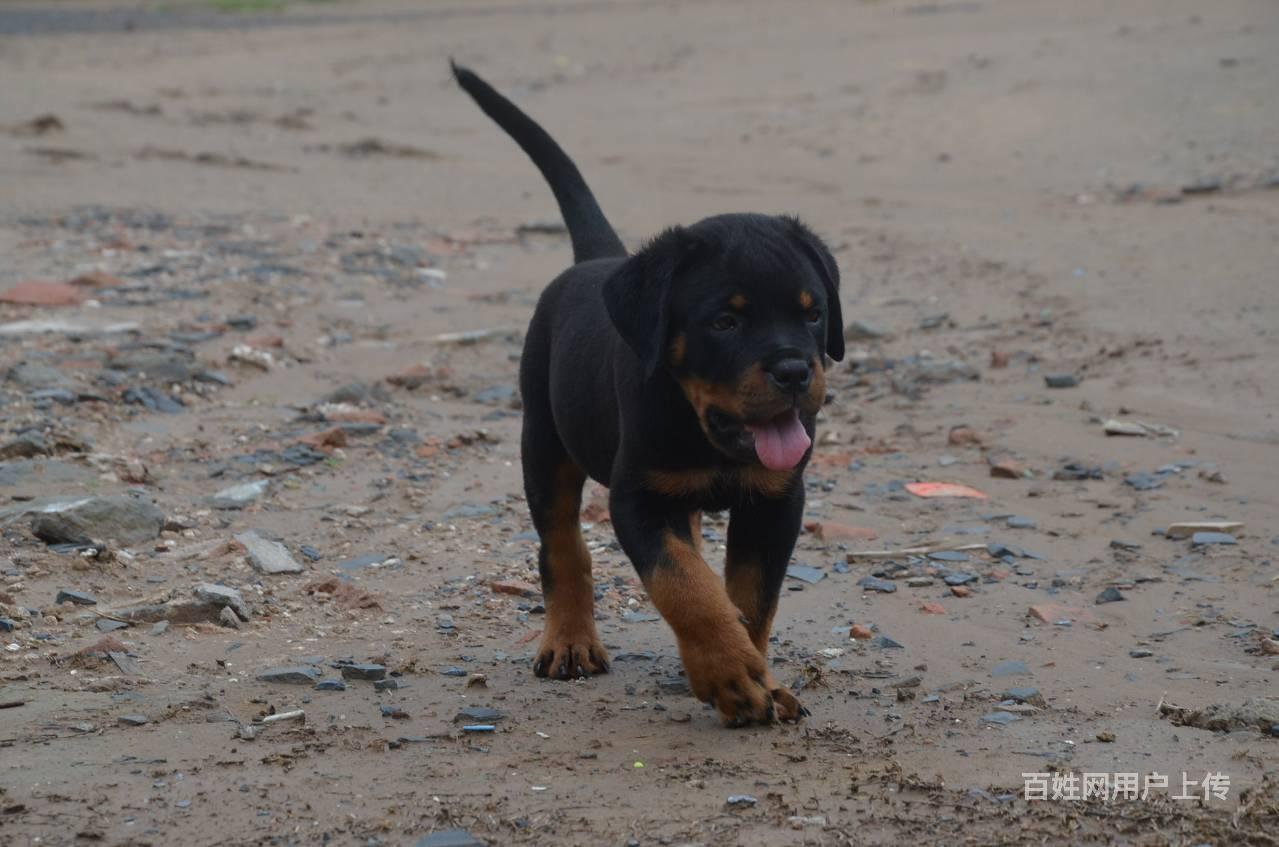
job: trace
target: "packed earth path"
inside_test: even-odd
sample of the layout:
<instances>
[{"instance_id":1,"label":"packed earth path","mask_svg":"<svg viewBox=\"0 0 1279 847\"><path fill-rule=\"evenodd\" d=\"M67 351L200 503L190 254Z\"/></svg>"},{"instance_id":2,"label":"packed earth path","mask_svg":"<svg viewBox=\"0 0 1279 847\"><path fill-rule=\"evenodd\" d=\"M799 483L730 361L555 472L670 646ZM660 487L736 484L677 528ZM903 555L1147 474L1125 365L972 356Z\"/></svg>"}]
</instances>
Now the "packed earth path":
<instances>
[{"instance_id":1,"label":"packed earth path","mask_svg":"<svg viewBox=\"0 0 1279 847\"><path fill-rule=\"evenodd\" d=\"M84 3L0 3L0 787L0 844L356 845L1273 844L1279 841L1279 158L1279 10L1267 0L744 2L638 0ZM518 369L522 332L541 289L571 258L551 195L524 156L450 81L449 56L476 68L546 125L573 155L629 246L670 225L729 210L799 214L837 250L850 355L833 370L807 483L807 515L775 624L771 670L813 713L802 724L728 731L688 692L675 645L613 537L603 488L588 487L584 518L610 675L568 683L536 679L530 665L544 610L520 479ZM707 516L706 556L720 567L727 516ZM1108 777L1104 800L1070 788L1085 773ZM1129 773L1147 793L1115 796Z\"/></svg>"}]
</instances>

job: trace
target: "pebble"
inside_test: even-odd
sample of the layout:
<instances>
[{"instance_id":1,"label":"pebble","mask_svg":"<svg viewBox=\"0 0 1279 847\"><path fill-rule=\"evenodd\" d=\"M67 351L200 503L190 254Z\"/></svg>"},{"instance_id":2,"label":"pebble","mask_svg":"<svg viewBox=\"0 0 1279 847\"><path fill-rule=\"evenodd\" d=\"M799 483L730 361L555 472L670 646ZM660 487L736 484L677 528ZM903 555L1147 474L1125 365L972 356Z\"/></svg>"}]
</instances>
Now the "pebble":
<instances>
[{"instance_id":1,"label":"pebble","mask_svg":"<svg viewBox=\"0 0 1279 847\"><path fill-rule=\"evenodd\" d=\"M46 511L35 513L31 527L36 537L48 543L86 544L92 539L113 540L123 544L138 544L158 538L165 523L163 512L151 502L126 495L92 497L48 507Z\"/></svg>"},{"instance_id":2,"label":"pebble","mask_svg":"<svg viewBox=\"0 0 1279 847\"><path fill-rule=\"evenodd\" d=\"M983 722L996 725L1005 726L1021 719L1019 716L1007 711L999 710L983 715L981 719Z\"/></svg>"},{"instance_id":3,"label":"pebble","mask_svg":"<svg viewBox=\"0 0 1279 847\"><path fill-rule=\"evenodd\" d=\"M873 636L873 631L869 626L862 624L855 624L850 627L849 634L850 638L857 640L870 640Z\"/></svg>"},{"instance_id":4,"label":"pebble","mask_svg":"<svg viewBox=\"0 0 1279 847\"><path fill-rule=\"evenodd\" d=\"M662 620L660 615L652 613L628 610L622 613L621 618L624 622L632 623L643 622L653 622Z\"/></svg>"},{"instance_id":5,"label":"pebble","mask_svg":"<svg viewBox=\"0 0 1279 847\"><path fill-rule=\"evenodd\" d=\"M149 631L149 635L156 636L164 634L169 628L170 622L165 619L154 624Z\"/></svg>"},{"instance_id":6,"label":"pebble","mask_svg":"<svg viewBox=\"0 0 1279 847\"><path fill-rule=\"evenodd\" d=\"M55 600L55 605L59 605L66 601L76 605L96 605L98 601L92 596L83 592L72 590L63 589L58 591Z\"/></svg>"},{"instance_id":7,"label":"pebble","mask_svg":"<svg viewBox=\"0 0 1279 847\"><path fill-rule=\"evenodd\" d=\"M1236 537L1228 533L1220 532L1196 532L1192 535L1191 540L1193 545L1233 545L1237 544Z\"/></svg>"},{"instance_id":8,"label":"pebble","mask_svg":"<svg viewBox=\"0 0 1279 847\"><path fill-rule=\"evenodd\" d=\"M401 720L410 718L408 714L401 706L385 704L379 706L381 716L383 717ZM467 727L463 727L463 730L466 731Z\"/></svg>"},{"instance_id":9,"label":"pebble","mask_svg":"<svg viewBox=\"0 0 1279 847\"><path fill-rule=\"evenodd\" d=\"M239 629L241 624L240 620L236 613L229 607L223 607L219 615L219 622L222 626L233 629Z\"/></svg>"},{"instance_id":10,"label":"pebble","mask_svg":"<svg viewBox=\"0 0 1279 847\"><path fill-rule=\"evenodd\" d=\"M235 539L246 548L249 562L257 571L270 575L301 573L305 570L304 566L295 560L283 544L262 537L252 530L235 535Z\"/></svg>"},{"instance_id":11,"label":"pebble","mask_svg":"<svg viewBox=\"0 0 1279 847\"><path fill-rule=\"evenodd\" d=\"M345 682L341 679L332 678L330 679L323 679L315 684L314 689L320 691L344 691L346 688Z\"/></svg>"},{"instance_id":12,"label":"pebble","mask_svg":"<svg viewBox=\"0 0 1279 847\"><path fill-rule=\"evenodd\" d=\"M472 725L465 725L461 728L463 732L470 733L488 733L495 732L497 726L490 724L474 724Z\"/></svg>"},{"instance_id":13,"label":"pebble","mask_svg":"<svg viewBox=\"0 0 1279 847\"><path fill-rule=\"evenodd\" d=\"M660 690L667 693L678 694L689 694L690 690L688 682L686 678L679 676L671 676L663 678L657 680L657 685Z\"/></svg>"},{"instance_id":14,"label":"pebble","mask_svg":"<svg viewBox=\"0 0 1279 847\"><path fill-rule=\"evenodd\" d=\"M6 618L0 618L0 632L13 632L17 628L17 624L13 620Z\"/></svg>"},{"instance_id":15,"label":"pebble","mask_svg":"<svg viewBox=\"0 0 1279 847\"><path fill-rule=\"evenodd\" d=\"M452 721L458 723L472 721L490 723L495 723L507 718L504 713L494 708L481 706L469 706L459 711Z\"/></svg>"},{"instance_id":16,"label":"pebble","mask_svg":"<svg viewBox=\"0 0 1279 847\"><path fill-rule=\"evenodd\" d=\"M950 586L950 591L953 596L960 598L965 598L971 596L971 590L965 586L957 585L955 586Z\"/></svg>"},{"instance_id":17,"label":"pebble","mask_svg":"<svg viewBox=\"0 0 1279 847\"><path fill-rule=\"evenodd\" d=\"M1032 687L1017 687L1008 689L1002 696L1005 699L1014 701L1018 703L1026 703L1041 708L1046 708L1046 701L1038 688Z\"/></svg>"},{"instance_id":18,"label":"pebble","mask_svg":"<svg viewBox=\"0 0 1279 847\"><path fill-rule=\"evenodd\" d=\"M926 554L928 558L934 561L953 562L964 562L969 561L969 555L961 551L942 550Z\"/></svg>"},{"instance_id":19,"label":"pebble","mask_svg":"<svg viewBox=\"0 0 1279 847\"><path fill-rule=\"evenodd\" d=\"M881 635L872 641L873 645L883 649L904 649L904 645L887 636Z\"/></svg>"},{"instance_id":20,"label":"pebble","mask_svg":"<svg viewBox=\"0 0 1279 847\"><path fill-rule=\"evenodd\" d=\"M869 591L874 591L884 593L895 593L897 590L897 585L893 582L870 576L865 576L856 584L860 587Z\"/></svg>"},{"instance_id":21,"label":"pebble","mask_svg":"<svg viewBox=\"0 0 1279 847\"><path fill-rule=\"evenodd\" d=\"M317 669L307 666L283 666L269 669L258 674L256 678L260 681L284 684L313 684L320 675Z\"/></svg>"},{"instance_id":22,"label":"pebble","mask_svg":"<svg viewBox=\"0 0 1279 847\"><path fill-rule=\"evenodd\" d=\"M1044 376L1045 385L1049 388L1057 389L1070 388L1078 386L1080 381L1076 375L1067 373L1065 374L1049 374Z\"/></svg>"},{"instance_id":23,"label":"pebble","mask_svg":"<svg viewBox=\"0 0 1279 847\"><path fill-rule=\"evenodd\" d=\"M754 807L758 802L756 798L750 795L741 794L743 795L730 795L727 799L727 805L731 807L744 808Z\"/></svg>"},{"instance_id":24,"label":"pebble","mask_svg":"<svg viewBox=\"0 0 1279 847\"><path fill-rule=\"evenodd\" d=\"M103 633L115 631L121 629L126 628L130 625L125 622L104 618L99 618L95 623L96 628Z\"/></svg>"},{"instance_id":25,"label":"pebble","mask_svg":"<svg viewBox=\"0 0 1279 847\"><path fill-rule=\"evenodd\" d=\"M248 621L251 616L248 608L241 594L238 590L212 583L199 583L193 589L193 593L199 601L221 607L228 607L243 620Z\"/></svg>"},{"instance_id":26,"label":"pebble","mask_svg":"<svg viewBox=\"0 0 1279 847\"><path fill-rule=\"evenodd\" d=\"M384 665L376 664L350 664L341 666L341 673L344 679L353 680L369 680L376 681L385 678L387 669Z\"/></svg>"},{"instance_id":27,"label":"pebble","mask_svg":"<svg viewBox=\"0 0 1279 847\"><path fill-rule=\"evenodd\" d=\"M1116 587L1112 587L1105 588L1096 598L1095 602L1097 605L1127 600Z\"/></svg>"},{"instance_id":28,"label":"pebble","mask_svg":"<svg viewBox=\"0 0 1279 847\"><path fill-rule=\"evenodd\" d=\"M531 597L539 593L539 588L530 583L517 580L501 580L491 583L491 588L494 593L507 594L522 597Z\"/></svg>"},{"instance_id":29,"label":"pebble","mask_svg":"<svg viewBox=\"0 0 1279 847\"><path fill-rule=\"evenodd\" d=\"M906 586L917 588L930 586L934 584L934 579L931 577L925 576L909 577L905 582Z\"/></svg>"},{"instance_id":30,"label":"pebble","mask_svg":"<svg viewBox=\"0 0 1279 847\"><path fill-rule=\"evenodd\" d=\"M392 678L381 679L374 682L374 689L378 691L398 690L407 687L400 679Z\"/></svg>"},{"instance_id":31,"label":"pebble","mask_svg":"<svg viewBox=\"0 0 1279 847\"><path fill-rule=\"evenodd\" d=\"M808 584L814 584L824 579L826 575L824 571L810 566L797 564L789 567L786 574L788 577L797 579Z\"/></svg>"},{"instance_id":32,"label":"pebble","mask_svg":"<svg viewBox=\"0 0 1279 847\"><path fill-rule=\"evenodd\" d=\"M270 485L270 479L262 479L251 482L242 483L225 488L214 494L210 501L210 505L217 509L224 510L237 510L242 509L252 504L266 494Z\"/></svg>"},{"instance_id":33,"label":"pebble","mask_svg":"<svg viewBox=\"0 0 1279 847\"><path fill-rule=\"evenodd\" d=\"M1006 518L1006 527L1017 529L1037 529L1037 523L1032 519L1028 517L1013 515Z\"/></svg>"},{"instance_id":34,"label":"pebble","mask_svg":"<svg viewBox=\"0 0 1279 847\"><path fill-rule=\"evenodd\" d=\"M1018 675L1028 675L1031 673L1024 661L1020 660L1007 660L996 665L992 668L991 673L992 677L997 678Z\"/></svg>"},{"instance_id":35,"label":"pebble","mask_svg":"<svg viewBox=\"0 0 1279 847\"><path fill-rule=\"evenodd\" d=\"M465 830L443 830L424 836L416 842L415 847L487 847L485 842L477 838Z\"/></svg>"},{"instance_id":36,"label":"pebble","mask_svg":"<svg viewBox=\"0 0 1279 847\"><path fill-rule=\"evenodd\" d=\"M381 564L390 557L380 554L366 554L340 562L336 565L339 569L348 571L359 570L365 567Z\"/></svg>"},{"instance_id":37,"label":"pebble","mask_svg":"<svg viewBox=\"0 0 1279 847\"><path fill-rule=\"evenodd\" d=\"M148 718L139 714L129 714L118 716L118 723L122 725L135 727L144 725L148 723Z\"/></svg>"},{"instance_id":38,"label":"pebble","mask_svg":"<svg viewBox=\"0 0 1279 847\"><path fill-rule=\"evenodd\" d=\"M1145 648L1135 648L1129 651L1129 656L1133 658L1146 658L1154 655L1153 651Z\"/></svg>"},{"instance_id":39,"label":"pebble","mask_svg":"<svg viewBox=\"0 0 1279 847\"><path fill-rule=\"evenodd\" d=\"M943 575L943 581L950 586L960 586L968 583L977 581L978 577L976 575L963 572L951 572Z\"/></svg>"},{"instance_id":40,"label":"pebble","mask_svg":"<svg viewBox=\"0 0 1279 847\"><path fill-rule=\"evenodd\" d=\"M1271 724L1270 730L1270 734L1275 737L1279 737L1279 723Z\"/></svg>"}]
</instances>

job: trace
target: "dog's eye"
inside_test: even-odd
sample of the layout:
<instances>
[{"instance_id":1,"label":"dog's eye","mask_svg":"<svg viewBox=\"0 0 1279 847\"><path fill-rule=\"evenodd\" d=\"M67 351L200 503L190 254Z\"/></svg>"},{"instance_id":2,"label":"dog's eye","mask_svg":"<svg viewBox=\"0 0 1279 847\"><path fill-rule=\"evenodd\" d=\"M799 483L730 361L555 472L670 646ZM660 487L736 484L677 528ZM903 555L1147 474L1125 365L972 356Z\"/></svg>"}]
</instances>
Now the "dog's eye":
<instances>
[{"instance_id":1,"label":"dog's eye","mask_svg":"<svg viewBox=\"0 0 1279 847\"><path fill-rule=\"evenodd\" d=\"M720 332L727 332L732 331L740 327L741 323L741 317L732 313L722 313L715 318L711 325L714 330Z\"/></svg>"},{"instance_id":2,"label":"dog's eye","mask_svg":"<svg viewBox=\"0 0 1279 847\"><path fill-rule=\"evenodd\" d=\"M814 308L807 313L807 319L809 323L816 324L821 322L823 315L822 310Z\"/></svg>"}]
</instances>

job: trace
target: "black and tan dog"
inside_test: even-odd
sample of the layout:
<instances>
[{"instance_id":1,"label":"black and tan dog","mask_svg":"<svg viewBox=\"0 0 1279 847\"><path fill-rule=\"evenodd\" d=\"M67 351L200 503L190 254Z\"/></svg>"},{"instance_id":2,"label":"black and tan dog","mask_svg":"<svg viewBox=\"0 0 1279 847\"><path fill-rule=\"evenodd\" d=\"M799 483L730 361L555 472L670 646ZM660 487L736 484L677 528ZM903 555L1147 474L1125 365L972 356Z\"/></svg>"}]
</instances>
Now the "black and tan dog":
<instances>
[{"instance_id":1,"label":"black and tan dog","mask_svg":"<svg viewBox=\"0 0 1279 847\"><path fill-rule=\"evenodd\" d=\"M796 219L755 214L727 214L667 230L629 256L573 162L542 128L470 70L454 65L457 82L526 152L551 186L571 237L575 264L545 288L528 329L519 375L524 407L522 462L527 499L540 540L540 573L547 606L545 628L534 666L537 675L564 679L609 671L609 662L594 625L592 565L579 528L581 493L587 476L610 488L609 508L616 534L658 610L674 630L691 689L700 700L713 703L727 726L797 719L808 713L771 675L765 658L779 593L801 523L804 500L803 470L809 458L817 413L825 398L825 358L841 360L844 352L836 263L823 242ZM724 581L716 576L701 555L701 513L731 509Z\"/></svg>"}]
</instances>

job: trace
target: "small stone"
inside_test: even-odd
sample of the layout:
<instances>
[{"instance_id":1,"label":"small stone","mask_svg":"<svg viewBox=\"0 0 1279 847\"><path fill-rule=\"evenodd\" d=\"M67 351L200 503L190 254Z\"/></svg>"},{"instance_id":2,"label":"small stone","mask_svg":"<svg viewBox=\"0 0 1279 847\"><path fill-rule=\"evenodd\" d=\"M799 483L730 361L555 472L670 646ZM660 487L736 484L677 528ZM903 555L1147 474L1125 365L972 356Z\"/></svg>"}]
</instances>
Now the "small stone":
<instances>
[{"instance_id":1,"label":"small stone","mask_svg":"<svg viewBox=\"0 0 1279 847\"><path fill-rule=\"evenodd\" d=\"M816 584L826 577L825 571L810 566L797 564L789 567L786 573L787 577L793 578L808 584Z\"/></svg>"},{"instance_id":2,"label":"small stone","mask_svg":"<svg viewBox=\"0 0 1279 847\"><path fill-rule=\"evenodd\" d=\"M170 624L170 622L166 620L161 620L153 625L148 632L152 636L156 636L161 635L168 631Z\"/></svg>"},{"instance_id":3,"label":"small stone","mask_svg":"<svg viewBox=\"0 0 1279 847\"><path fill-rule=\"evenodd\" d=\"M727 799L727 805L731 807L742 808L747 808L754 807L758 802L756 798L750 795L730 795Z\"/></svg>"},{"instance_id":4,"label":"small stone","mask_svg":"<svg viewBox=\"0 0 1279 847\"><path fill-rule=\"evenodd\" d=\"M1053 603L1043 603L1029 606L1028 614L1045 624L1056 624L1064 620L1071 620L1083 623L1092 623L1095 619L1092 614L1082 607L1076 607Z\"/></svg>"},{"instance_id":5,"label":"small stone","mask_svg":"<svg viewBox=\"0 0 1279 847\"><path fill-rule=\"evenodd\" d=\"M941 615L945 615L946 613L945 609L941 604L934 601L929 601L921 604L920 611L926 614Z\"/></svg>"},{"instance_id":6,"label":"small stone","mask_svg":"<svg viewBox=\"0 0 1279 847\"><path fill-rule=\"evenodd\" d=\"M1274 737L1279 737L1279 723L1271 725L1269 730L1271 735Z\"/></svg>"},{"instance_id":7,"label":"small stone","mask_svg":"<svg viewBox=\"0 0 1279 847\"><path fill-rule=\"evenodd\" d=\"M849 637L856 640L868 640L873 638L873 632L870 627L863 624L855 624L850 627Z\"/></svg>"},{"instance_id":8,"label":"small stone","mask_svg":"<svg viewBox=\"0 0 1279 847\"><path fill-rule=\"evenodd\" d=\"M1124 601L1126 599L1117 588L1112 586L1105 589L1096 597L1095 603L1099 605L1114 602Z\"/></svg>"},{"instance_id":9,"label":"small stone","mask_svg":"<svg viewBox=\"0 0 1279 847\"><path fill-rule=\"evenodd\" d=\"M126 628L130 625L125 622L104 618L99 618L95 623L96 628L103 633L115 631L121 629Z\"/></svg>"},{"instance_id":10,"label":"small stone","mask_svg":"<svg viewBox=\"0 0 1279 847\"><path fill-rule=\"evenodd\" d=\"M881 635L872 641L873 645L883 649L904 649L904 645L887 636Z\"/></svg>"},{"instance_id":11,"label":"small stone","mask_svg":"<svg viewBox=\"0 0 1279 847\"><path fill-rule=\"evenodd\" d=\"M78 305L88 298L86 292L73 285L66 283L29 281L17 284L0 293L0 302L23 305L56 307Z\"/></svg>"},{"instance_id":12,"label":"small stone","mask_svg":"<svg viewBox=\"0 0 1279 847\"><path fill-rule=\"evenodd\" d=\"M270 575L302 573L306 568L294 559L285 546L278 542L263 538L252 530L235 535L235 539L246 548L249 562L257 571Z\"/></svg>"},{"instance_id":13,"label":"small stone","mask_svg":"<svg viewBox=\"0 0 1279 847\"><path fill-rule=\"evenodd\" d=\"M1267 638L1261 640L1261 651L1263 655L1279 655L1279 640Z\"/></svg>"},{"instance_id":14,"label":"small stone","mask_svg":"<svg viewBox=\"0 0 1279 847\"><path fill-rule=\"evenodd\" d=\"M1009 457L996 458L992 457L990 461L990 476L996 478L1021 479L1027 476L1027 469L1024 463Z\"/></svg>"},{"instance_id":15,"label":"small stone","mask_svg":"<svg viewBox=\"0 0 1279 847\"><path fill-rule=\"evenodd\" d=\"M1006 527L1017 529L1037 529L1037 523L1032 519L1028 517L1014 515L1010 516L1006 519Z\"/></svg>"},{"instance_id":16,"label":"small stone","mask_svg":"<svg viewBox=\"0 0 1279 847\"><path fill-rule=\"evenodd\" d=\"M1031 672L1025 662L1021 660L1008 660L998 664L992 668L991 673L992 677L999 678L1017 675L1030 675Z\"/></svg>"},{"instance_id":17,"label":"small stone","mask_svg":"<svg viewBox=\"0 0 1279 847\"><path fill-rule=\"evenodd\" d=\"M214 494L210 502L213 508L224 510L239 510L251 505L267 493L270 485L270 479L262 479L254 481L238 484L223 489Z\"/></svg>"},{"instance_id":18,"label":"small stone","mask_svg":"<svg viewBox=\"0 0 1279 847\"><path fill-rule=\"evenodd\" d=\"M1154 654L1152 650L1145 648L1134 648L1129 651L1129 656L1133 658L1145 658L1153 656Z\"/></svg>"},{"instance_id":19,"label":"small stone","mask_svg":"<svg viewBox=\"0 0 1279 847\"><path fill-rule=\"evenodd\" d=\"M241 594L238 590L212 583L199 583L193 589L193 593L199 601L219 607L228 607L243 620L248 621L251 616L248 608Z\"/></svg>"},{"instance_id":20,"label":"small stone","mask_svg":"<svg viewBox=\"0 0 1279 847\"><path fill-rule=\"evenodd\" d=\"M1020 717L1007 711L999 710L983 715L981 719L982 721L993 725L1006 726L1021 719Z\"/></svg>"},{"instance_id":21,"label":"small stone","mask_svg":"<svg viewBox=\"0 0 1279 847\"><path fill-rule=\"evenodd\" d=\"M233 629L239 629L241 624L240 620L236 613L229 607L223 607L219 615L219 622L222 626Z\"/></svg>"},{"instance_id":22,"label":"small stone","mask_svg":"<svg viewBox=\"0 0 1279 847\"><path fill-rule=\"evenodd\" d=\"M1228 533L1220 532L1196 532L1192 535L1191 540L1193 545L1233 545L1237 544L1236 537Z\"/></svg>"},{"instance_id":23,"label":"small stone","mask_svg":"<svg viewBox=\"0 0 1279 847\"><path fill-rule=\"evenodd\" d=\"M423 837L417 841L415 847L487 847L486 843L464 830L442 830Z\"/></svg>"},{"instance_id":24,"label":"small stone","mask_svg":"<svg viewBox=\"0 0 1279 847\"><path fill-rule=\"evenodd\" d=\"M384 665L376 664L351 664L341 666L341 673L344 679L353 680L366 680L375 681L385 678L387 669Z\"/></svg>"},{"instance_id":25,"label":"small stone","mask_svg":"<svg viewBox=\"0 0 1279 847\"><path fill-rule=\"evenodd\" d=\"M1017 687L1008 689L1002 696L1007 700L1012 700L1018 703L1026 703L1041 708L1046 708L1046 701L1038 688L1032 687Z\"/></svg>"},{"instance_id":26,"label":"small stone","mask_svg":"<svg viewBox=\"0 0 1279 847\"><path fill-rule=\"evenodd\" d=\"M847 325L844 330L844 337L846 341L857 342L878 340L891 338L891 333L876 326L860 320L854 320Z\"/></svg>"},{"instance_id":27,"label":"small stone","mask_svg":"<svg viewBox=\"0 0 1279 847\"><path fill-rule=\"evenodd\" d=\"M948 433L948 444L951 446L967 446L980 445L982 440L975 430L966 425L958 425L952 427Z\"/></svg>"},{"instance_id":28,"label":"small stone","mask_svg":"<svg viewBox=\"0 0 1279 847\"><path fill-rule=\"evenodd\" d=\"M401 706L389 704L382 704L379 708L382 717L400 720L408 719L410 716Z\"/></svg>"},{"instance_id":29,"label":"small stone","mask_svg":"<svg viewBox=\"0 0 1279 847\"><path fill-rule=\"evenodd\" d=\"M314 689L318 691L342 691L346 690L346 683L341 679L330 678L321 680L315 684Z\"/></svg>"},{"instance_id":30,"label":"small stone","mask_svg":"<svg viewBox=\"0 0 1279 847\"><path fill-rule=\"evenodd\" d=\"M652 613L632 610L628 610L622 613L621 617L624 622L631 623L655 622L661 620L660 615Z\"/></svg>"},{"instance_id":31,"label":"small stone","mask_svg":"<svg viewBox=\"0 0 1279 847\"><path fill-rule=\"evenodd\" d=\"M117 720L119 724L133 727L142 726L148 723L148 718L139 714L129 714L119 716Z\"/></svg>"},{"instance_id":32,"label":"small stone","mask_svg":"<svg viewBox=\"0 0 1279 847\"><path fill-rule=\"evenodd\" d=\"M238 728L237 735L241 740L252 741L256 739L258 728L252 725L242 725Z\"/></svg>"},{"instance_id":33,"label":"small stone","mask_svg":"<svg viewBox=\"0 0 1279 847\"><path fill-rule=\"evenodd\" d=\"M10 633L16 630L17 626L16 622L10 619L0 617L0 632Z\"/></svg>"},{"instance_id":34,"label":"small stone","mask_svg":"<svg viewBox=\"0 0 1279 847\"><path fill-rule=\"evenodd\" d=\"M657 685L660 690L666 693L677 694L686 694L690 693L690 688L686 678L679 676L672 676L663 678L657 680Z\"/></svg>"},{"instance_id":35,"label":"small stone","mask_svg":"<svg viewBox=\"0 0 1279 847\"><path fill-rule=\"evenodd\" d=\"M957 585L953 586L950 586L950 591L953 596L960 598L965 598L971 596L971 590L965 586L961 585Z\"/></svg>"},{"instance_id":36,"label":"small stone","mask_svg":"<svg viewBox=\"0 0 1279 847\"><path fill-rule=\"evenodd\" d=\"M69 602L76 605L96 605L98 601L93 597L86 593L78 591L65 589L58 591L55 600L55 605L59 605L65 602Z\"/></svg>"},{"instance_id":37,"label":"small stone","mask_svg":"<svg viewBox=\"0 0 1279 847\"><path fill-rule=\"evenodd\" d=\"M969 555L963 551L945 550L933 552L926 554L929 559L934 561L951 562L965 562L969 561Z\"/></svg>"},{"instance_id":38,"label":"small stone","mask_svg":"<svg viewBox=\"0 0 1279 847\"><path fill-rule=\"evenodd\" d=\"M495 723L505 719L506 715L502 712L491 707L475 706L469 706L459 711L453 719L454 723L474 722Z\"/></svg>"},{"instance_id":39,"label":"small stone","mask_svg":"<svg viewBox=\"0 0 1279 847\"><path fill-rule=\"evenodd\" d=\"M1110 731L1103 731L1096 734L1096 740L1103 743L1113 743L1116 739L1115 733Z\"/></svg>"},{"instance_id":40,"label":"small stone","mask_svg":"<svg viewBox=\"0 0 1279 847\"><path fill-rule=\"evenodd\" d=\"M923 576L909 577L905 582L906 586L915 588L926 587L933 585L934 581L933 577Z\"/></svg>"},{"instance_id":41,"label":"small stone","mask_svg":"<svg viewBox=\"0 0 1279 847\"><path fill-rule=\"evenodd\" d=\"M94 539L113 540L122 544L138 544L158 538L165 522L163 512L152 503L142 499L125 495L92 497L47 507L33 516L32 529L35 536L48 543L85 544Z\"/></svg>"},{"instance_id":42,"label":"small stone","mask_svg":"<svg viewBox=\"0 0 1279 847\"><path fill-rule=\"evenodd\" d=\"M943 575L943 581L949 586L960 586L977 581L978 577L974 574L963 572L950 572Z\"/></svg>"},{"instance_id":43,"label":"small stone","mask_svg":"<svg viewBox=\"0 0 1279 847\"><path fill-rule=\"evenodd\" d=\"M867 576L859 580L857 585L865 590L883 593L895 593L897 590L897 585L892 582L871 576Z\"/></svg>"},{"instance_id":44,"label":"small stone","mask_svg":"<svg viewBox=\"0 0 1279 847\"><path fill-rule=\"evenodd\" d=\"M805 529L814 535L817 539L828 542L857 541L873 541L877 539L878 535L875 530L832 521L813 521L805 524Z\"/></svg>"},{"instance_id":45,"label":"small stone","mask_svg":"<svg viewBox=\"0 0 1279 847\"><path fill-rule=\"evenodd\" d=\"M381 691L397 690L407 687L399 678L390 677L392 678L379 679L374 682L374 690Z\"/></svg>"},{"instance_id":46,"label":"small stone","mask_svg":"<svg viewBox=\"0 0 1279 847\"><path fill-rule=\"evenodd\" d=\"M1065 373L1067 374L1053 374L1045 375L1044 379L1046 387L1054 389L1059 389L1070 388L1078 386L1080 381L1078 377L1074 374Z\"/></svg>"},{"instance_id":47,"label":"small stone","mask_svg":"<svg viewBox=\"0 0 1279 847\"><path fill-rule=\"evenodd\" d=\"M388 559L388 556L380 554L366 554L337 563L338 568L345 571L352 571L375 565L380 565Z\"/></svg>"},{"instance_id":48,"label":"small stone","mask_svg":"<svg viewBox=\"0 0 1279 847\"><path fill-rule=\"evenodd\" d=\"M257 679L266 682L282 684L305 684L310 685L315 683L319 676L319 671L314 667L304 666L288 666L269 669L258 674Z\"/></svg>"}]
</instances>

